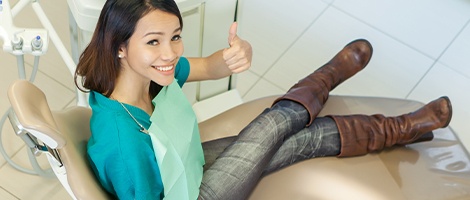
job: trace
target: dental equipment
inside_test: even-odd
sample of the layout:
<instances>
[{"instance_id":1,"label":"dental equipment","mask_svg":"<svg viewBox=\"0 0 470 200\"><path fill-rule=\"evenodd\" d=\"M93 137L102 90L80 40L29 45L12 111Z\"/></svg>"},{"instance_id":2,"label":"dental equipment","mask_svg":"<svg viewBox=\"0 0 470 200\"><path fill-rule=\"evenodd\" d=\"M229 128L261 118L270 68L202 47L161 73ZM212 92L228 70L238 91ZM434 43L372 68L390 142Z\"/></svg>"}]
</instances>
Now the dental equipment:
<instances>
[{"instance_id":1,"label":"dental equipment","mask_svg":"<svg viewBox=\"0 0 470 200\"><path fill-rule=\"evenodd\" d=\"M18 73L19 79L27 79L25 70L24 59L24 55L27 54L34 56L33 70L28 81L33 82L38 71L39 57L47 53L49 41L50 38L61 55L73 78L74 69L76 65L41 7L38 0L19 0L12 9L9 0L0 0L0 39L3 40L2 50L15 56L17 60ZM26 143L29 148L28 155L34 170L27 169L13 162L4 149L1 136L2 130L0 127L0 152L8 163L13 167L18 170L25 173L38 175L46 177L55 177L51 169L42 170L34 156L38 156L44 152L49 157L53 156L44 145L39 143L48 141L48 138L43 135L32 137L30 130L24 129L11 109L8 109L1 119L0 124L3 126L8 118L16 134ZM30 4L44 28L44 29L23 28L17 27L13 24L13 19L27 4ZM77 89L77 104L81 106L87 106L86 95Z\"/></svg>"}]
</instances>

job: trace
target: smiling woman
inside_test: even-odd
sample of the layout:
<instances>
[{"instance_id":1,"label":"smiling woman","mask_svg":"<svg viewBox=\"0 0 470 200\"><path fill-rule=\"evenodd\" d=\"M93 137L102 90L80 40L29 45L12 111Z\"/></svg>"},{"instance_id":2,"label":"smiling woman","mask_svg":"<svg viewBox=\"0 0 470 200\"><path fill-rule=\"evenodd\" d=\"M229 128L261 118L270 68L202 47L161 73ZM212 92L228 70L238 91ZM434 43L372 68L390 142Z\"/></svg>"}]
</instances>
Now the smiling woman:
<instances>
[{"instance_id":1,"label":"smiling woman","mask_svg":"<svg viewBox=\"0 0 470 200\"><path fill-rule=\"evenodd\" d=\"M81 56L76 72L76 80L81 78L83 85L76 85L84 91L90 90L90 105L93 110L93 117L91 121L93 135L88 144L88 152L96 173L100 179L103 186L112 193L122 198L132 196L137 198L147 196L159 196L162 192L161 180L152 145L148 135L142 135L150 127L150 116L157 106L151 102L159 93L162 88L170 85L176 80L180 87L187 81L194 81L212 79L218 79L248 69L251 63L251 45L236 35L236 22L230 30L229 47L204 58L189 58L181 57L184 50L181 34L183 29L182 19L179 10L174 1L170 0L159 0L153 1L145 0L123 1L108 0L104 6L91 41ZM102 160L99 158L107 158L114 157L115 152L124 152L123 158L126 162L110 159ZM134 158L128 158L127 152L142 152ZM114 167L111 171L101 167L112 163ZM142 172L129 171L121 170L128 168L138 168ZM149 177L144 185L140 184L141 177ZM133 145L116 145L123 141L129 142ZM139 183L136 185L124 185L129 181ZM109 151L101 151L105 145ZM113 173L112 177L104 176ZM136 125L141 128L133 129Z\"/></svg>"},{"instance_id":2,"label":"smiling woman","mask_svg":"<svg viewBox=\"0 0 470 200\"><path fill-rule=\"evenodd\" d=\"M132 35L129 39L127 43L122 44L119 49L118 54L122 56L121 60L122 73L117 77L115 89L111 95L115 98L127 103L139 101L138 99L128 99L134 97L142 97L149 92L149 84L151 81L159 85L164 86L171 84L174 78L175 67L183 53L184 49L180 34L182 30L178 17L172 14L159 10L153 10L141 18L138 22ZM144 100L151 100L154 97L148 97ZM150 108L147 113L151 113L153 109ZM147 101L141 103L148 103Z\"/></svg>"},{"instance_id":3,"label":"smiling woman","mask_svg":"<svg viewBox=\"0 0 470 200\"><path fill-rule=\"evenodd\" d=\"M446 96L431 102L414 112L395 117L357 115L317 117L329 96L331 90L366 67L372 56L372 46L367 40L361 39L353 41L340 50L330 61L297 83L283 96L275 100L271 108L267 108L241 131L238 136L223 138L201 144L196 119L189 103L179 88L186 82L221 78L247 70L251 66L252 54L251 44L237 36L237 23L233 23L229 30L228 47L203 58L183 58L183 44L181 36L183 26L180 13L174 0L108 0L103 8L92 40L81 56L76 72L76 81L80 76L84 85L76 85L90 90L89 102L92 109L91 126L92 133L87 150L90 162L99 181L107 191L121 199L246 199L260 179L268 174L303 160L321 156L358 156L399 144L405 144L433 139L421 136L428 132L448 125L452 115L451 102Z\"/></svg>"}]
</instances>

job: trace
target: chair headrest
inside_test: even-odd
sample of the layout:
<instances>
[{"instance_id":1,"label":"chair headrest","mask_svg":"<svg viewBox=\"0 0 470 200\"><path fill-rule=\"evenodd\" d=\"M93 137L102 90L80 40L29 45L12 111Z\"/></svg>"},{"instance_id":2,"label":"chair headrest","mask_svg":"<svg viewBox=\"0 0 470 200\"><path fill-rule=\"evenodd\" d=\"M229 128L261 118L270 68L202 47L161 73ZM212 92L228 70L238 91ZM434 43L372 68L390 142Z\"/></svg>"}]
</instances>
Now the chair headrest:
<instances>
[{"instance_id":1,"label":"chair headrest","mask_svg":"<svg viewBox=\"0 0 470 200\"><path fill-rule=\"evenodd\" d=\"M16 80L9 88L8 93L8 97L13 110L15 113L21 125L28 131L51 148L62 148L66 143L66 141L60 133L46 99L45 95L40 89L30 82L25 80Z\"/></svg>"}]
</instances>

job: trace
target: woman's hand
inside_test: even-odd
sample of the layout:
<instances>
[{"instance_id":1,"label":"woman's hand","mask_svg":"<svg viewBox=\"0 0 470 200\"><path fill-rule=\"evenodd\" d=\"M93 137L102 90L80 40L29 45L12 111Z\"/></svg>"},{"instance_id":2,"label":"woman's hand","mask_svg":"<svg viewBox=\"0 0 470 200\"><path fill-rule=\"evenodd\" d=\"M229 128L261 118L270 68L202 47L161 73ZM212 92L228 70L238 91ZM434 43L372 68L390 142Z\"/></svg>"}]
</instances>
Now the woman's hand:
<instances>
[{"instance_id":1,"label":"woman's hand","mask_svg":"<svg viewBox=\"0 0 470 200\"><path fill-rule=\"evenodd\" d=\"M228 42L230 47L223 50L223 58L229 69L234 73L239 73L245 71L251 67L252 57L252 48L250 43L238 37L237 32L237 25L235 21L231 26L229 32Z\"/></svg>"}]
</instances>

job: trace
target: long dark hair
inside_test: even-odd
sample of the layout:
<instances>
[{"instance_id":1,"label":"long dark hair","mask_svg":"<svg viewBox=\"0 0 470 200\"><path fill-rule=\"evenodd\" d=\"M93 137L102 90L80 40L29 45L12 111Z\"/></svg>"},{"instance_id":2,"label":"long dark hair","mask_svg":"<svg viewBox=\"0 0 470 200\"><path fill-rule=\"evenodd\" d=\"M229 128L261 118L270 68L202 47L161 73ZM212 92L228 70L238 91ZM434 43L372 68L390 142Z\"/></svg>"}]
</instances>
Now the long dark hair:
<instances>
[{"instance_id":1,"label":"long dark hair","mask_svg":"<svg viewBox=\"0 0 470 200\"><path fill-rule=\"evenodd\" d=\"M100 93L108 97L111 95L115 87L115 83L120 71L120 64L118 56L119 49L122 44L126 44L134 32L138 20L153 10L159 10L173 14L178 17L181 27L183 26L182 18L176 3L172 0L107 0L101 12L92 38L89 44L81 55L74 76L76 86L82 91L92 90ZM162 87L151 81L149 92L152 98L156 96ZM78 83L80 78L82 86Z\"/></svg>"}]
</instances>

